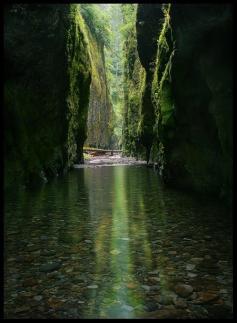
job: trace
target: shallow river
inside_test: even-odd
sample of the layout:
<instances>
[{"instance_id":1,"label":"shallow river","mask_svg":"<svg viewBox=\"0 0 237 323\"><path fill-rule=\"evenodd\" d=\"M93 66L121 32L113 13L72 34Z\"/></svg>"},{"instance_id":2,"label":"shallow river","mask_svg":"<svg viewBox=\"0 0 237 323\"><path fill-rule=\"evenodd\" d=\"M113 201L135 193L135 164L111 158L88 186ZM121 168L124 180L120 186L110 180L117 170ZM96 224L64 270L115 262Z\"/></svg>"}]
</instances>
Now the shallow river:
<instances>
[{"instance_id":1,"label":"shallow river","mask_svg":"<svg viewBox=\"0 0 237 323\"><path fill-rule=\"evenodd\" d=\"M163 187L156 172L143 166L112 166L79 169L75 169L65 176L58 178L38 189L27 190L23 189L7 192L5 196L5 231L4 276L5 318L174 318L232 318L232 241L231 220L229 214L221 205L181 192Z\"/></svg>"}]
</instances>

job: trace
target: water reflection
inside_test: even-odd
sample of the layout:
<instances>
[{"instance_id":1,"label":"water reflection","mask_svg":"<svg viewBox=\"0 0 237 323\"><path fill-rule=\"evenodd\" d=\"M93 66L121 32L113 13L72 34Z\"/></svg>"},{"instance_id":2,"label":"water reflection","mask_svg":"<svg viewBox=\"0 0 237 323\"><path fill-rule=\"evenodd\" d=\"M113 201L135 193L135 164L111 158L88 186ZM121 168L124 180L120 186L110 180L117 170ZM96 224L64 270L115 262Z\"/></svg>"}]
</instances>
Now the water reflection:
<instances>
[{"instance_id":1,"label":"water reflection","mask_svg":"<svg viewBox=\"0 0 237 323\"><path fill-rule=\"evenodd\" d=\"M40 189L33 191L22 190L6 193L5 198L5 312L7 318L124 318L142 317L155 311L172 316L197 318L230 316L232 300L232 253L230 222L227 216L223 216L227 211L218 205L202 203L186 194L162 187L157 176L152 170L139 166L116 166L79 169L72 172L65 177L56 179ZM174 300L178 297L174 292L177 282L189 284L195 289L191 299L183 299L183 309L177 314ZM203 291L218 294L217 303L195 304L195 299ZM218 293L225 291L223 295Z\"/></svg>"}]
</instances>

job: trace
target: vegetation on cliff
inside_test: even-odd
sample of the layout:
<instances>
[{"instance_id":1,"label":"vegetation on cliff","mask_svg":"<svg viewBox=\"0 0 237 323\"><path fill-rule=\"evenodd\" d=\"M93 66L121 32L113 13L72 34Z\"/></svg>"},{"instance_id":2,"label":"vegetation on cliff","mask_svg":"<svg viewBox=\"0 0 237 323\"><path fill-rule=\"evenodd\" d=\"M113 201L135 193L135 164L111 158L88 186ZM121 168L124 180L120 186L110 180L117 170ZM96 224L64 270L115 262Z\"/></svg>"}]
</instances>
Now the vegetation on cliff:
<instances>
[{"instance_id":1,"label":"vegetation on cliff","mask_svg":"<svg viewBox=\"0 0 237 323\"><path fill-rule=\"evenodd\" d=\"M95 147L108 148L111 144L111 138L113 133L112 116L112 106L109 85L107 79L108 77L106 67L106 48L109 48L111 41L111 34L109 26L109 16L101 9L99 5L93 4L80 4L80 10L85 22L87 35L89 40L89 52L92 69L92 79L90 89L90 95L88 111L87 128L87 139L85 145Z\"/></svg>"},{"instance_id":2,"label":"vegetation on cliff","mask_svg":"<svg viewBox=\"0 0 237 323\"><path fill-rule=\"evenodd\" d=\"M82 146L86 135L86 124L91 70L87 43L83 29L83 24L76 6L72 5L60 5L14 4L5 7L4 24L5 70L4 98L5 146L5 181L6 185L19 179L26 183L52 176L64 170L74 162L81 159Z\"/></svg>"},{"instance_id":3,"label":"vegetation on cliff","mask_svg":"<svg viewBox=\"0 0 237 323\"><path fill-rule=\"evenodd\" d=\"M142 157L140 143L146 150L146 159L156 163L165 182L181 188L190 188L199 192L212 193L229 199L231 194L232 178L232 118L231 35L232 17L230 5L197 5L183 6L172 4L158 4L151 6L140 3L137 8L136 23L136 36L134 40L136 44L140 61L145 70L145 81L142 88L142 95L140 85L133 84L133 89L139 98L140 110L138 114L139 130L131 131L138 136L138 146L134 148L134 139L127 135L133 128L133 119L125 116L125 123L124 134L126 151L134 155L134 150ZM127 103L134 97L128 86L128 92ZM127 46L127 62L132 62L132 57ZM133 80L131 72L128 76L129 82ZM140 69L137 65L135 73L139 73Z\"/></svg>"},{"instance_id":4,"label":"vegetation on cliff","mask_svg":"<svg viewBox=\"0 0 237 323\"><path fill-rule=\"evenodd\" d=\"M141 4L84 4L46 5L14 4L5 7L5 27L4 31L5 61L4 113L5 125L5 168L7 181L12 182L19 177L25 182L31 182L33 178L47 178L65 170L76 162L83 162L83 144L103 148L122 148L125 155L131 155L157 164L160 174L166 182L178 187L190 188L199 192L206 192L225 197L230 196L232 181L232 61L231 53L232 14L230 5L195 4L186 6L158 3L153 5Z\"/></svg>"}]
</instances>

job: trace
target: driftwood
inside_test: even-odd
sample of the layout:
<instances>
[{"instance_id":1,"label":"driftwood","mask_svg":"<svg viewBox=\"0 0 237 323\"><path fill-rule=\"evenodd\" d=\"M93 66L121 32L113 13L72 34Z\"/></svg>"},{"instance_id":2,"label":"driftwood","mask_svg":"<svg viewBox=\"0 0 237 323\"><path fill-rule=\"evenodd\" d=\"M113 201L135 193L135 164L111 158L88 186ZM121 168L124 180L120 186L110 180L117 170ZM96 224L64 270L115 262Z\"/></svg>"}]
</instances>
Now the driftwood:
<instances>
[{"instance_id":1,"label":"driftwood","mask_svg":"<svg viewBox=\"0 0 237 323\"><path fill-rule=\"evenodd\" d=\"M84 147L83 150L83 152L89 153L89 154L94 156L101 155L109 154L110 152L110 155L113 155L113 153L122 153L122 150L116 150L108 149L104 149L89 147Z\"/></svg>"}]
</instances>

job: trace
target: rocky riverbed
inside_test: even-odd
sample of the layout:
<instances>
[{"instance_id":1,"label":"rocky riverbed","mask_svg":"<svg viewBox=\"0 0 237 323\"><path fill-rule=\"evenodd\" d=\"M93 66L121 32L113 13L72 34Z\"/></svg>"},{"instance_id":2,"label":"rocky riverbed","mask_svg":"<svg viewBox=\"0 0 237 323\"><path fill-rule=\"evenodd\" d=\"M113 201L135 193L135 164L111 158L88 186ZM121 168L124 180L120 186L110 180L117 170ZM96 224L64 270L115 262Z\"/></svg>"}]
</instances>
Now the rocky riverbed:
<instances>
[{"instance_id":1,"label":"rocky riverbed","mask_svg":"<svg viewBox=\"0 0 237 323\"><path fill-rule=\"evenodd\" d=\"M186 194L164 188L153 170L139 165L134 166L101 167L101 162L96 167L74 170L64 177L46 185L39 191L14 191L6 197L5 220L4 285L5 318L171 318L232 318L232 237L229 220L225 209L218 205L203 203Z\"/></svg>"}]
</instances>

